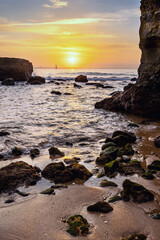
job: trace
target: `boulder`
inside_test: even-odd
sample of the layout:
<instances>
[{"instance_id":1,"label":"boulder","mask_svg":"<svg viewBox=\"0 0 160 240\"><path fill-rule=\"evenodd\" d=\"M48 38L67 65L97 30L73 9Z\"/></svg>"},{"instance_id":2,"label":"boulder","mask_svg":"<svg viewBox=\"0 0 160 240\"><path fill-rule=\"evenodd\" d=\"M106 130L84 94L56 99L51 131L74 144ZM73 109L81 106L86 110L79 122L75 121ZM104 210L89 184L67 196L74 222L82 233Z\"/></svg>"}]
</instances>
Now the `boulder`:
<instances>
[{"instance_id":1,"label":"boulder","mask_svg":"<svg viewBox=\"0 0 160 240\"><path fill-rule=\"evenodd\" d=\"M137 78L131 78L132 83L133 82L136 82L137 80Z\"/></svg>"},{"instance_id":2,"label":"boulder","mask_svg":"<svg viewBox=\"0 0 160 240\"><path fill-rule=\"evenodd\" d=\"M144 173L144 169L141 166L140 162L136 160L132 160L128 163L120 163L119 166L118 172L125 175L141 174Z\"/></svg>"},{"instance_id":3,"label":"boulder","mask_svg":"<svg viewBox=\"0 0 160 240\"><path fill-rule=\"evenodd\" d=\"M107 154L104 154L96 159L96 163L100 165L103 165L112 161L112 157L110 156L106 153Z\"/></svg>"},{"instance_id":4,"label":"boulder","mask_svg":"<svg viewBox=\"0 0 160 240\"><path fill-rule=\"evenodd\" d=\"M109 155L112 159L113 161L117 156L118 152L118 148L114 146L109 146L111 147L108 147L101 152L100 155L101 156L103 156L105 154Z\"/></svg>"},{"instance_id":5,"label":"boulder","mask_svg":"<svg viewBox=\"0 0 160 240\"><path fill-rule=\"evenodd\" d=\"M156 170L160 171L160 161L158 160L156 160L151 163L153 164L148 165L148 169L151 170Z\"/></svg>"},{"instance_id":6,"label":"boulder","mask_svg":"<svg viewBox=\"0 0 160 240\"><path fill-rule=\"evenodd\" d=\"M42 173L41 173L44 178L50 179L54 179L56 175L57 175L61 172L65 170L65 166L63 162L59 162L57 163L51 163L46 166L42 171Z\"/></svg>"},{"instance_id":7,"label":"boulder","mask_svg":"<svg viewBox=\"0 0 160 240\"><path fill-rule=\"evenodd\" d=\"M73 174L75 178L79 178L83 180L88 180L92 175L92 174L87 168L80 164L75 164L71 166L71 171Z\"/></svg>"},{"instance_id":8,"label":"boulder","mask_svg":"<svg viewBox=\"0 0 160 240\"><path fill-rule=\"evenodd\" d=\"M154 178L154 176L152 172L151 171L147 171L140 176L143 177L145 179L149 180L153 180Z\"/></svg>"},{"instance_id":9,"label":"boulder","mask_svg":"<svg viewBox=\"0 0 160 240\"><path fill-rule=\"evenodd\" d=\"M64 156L64 153L62 152L57 148L53 146L53 147L50 148L49 151L50 156L55 157L57 156L62 157Z\"/></svg>"},{"instance_id":10,"label":"boulder","mask_svg":"<svg viewBox=\"0 0 160 240\"><path fill-rule=\"evenodd\" d=\"M91 205L87 207L87 211L92 212L109 213L107 212L113 211L113 208L106 202L100 201L98 202L93 205Z\"/></svg>"},{"instance_id":11,"label":"boulder","mask_svg":"<svg viewBox=\"0 0 160 240\"><path fill-rule=\"evenodd\" d=\"M4 85L8 86L12 86L15 85L15 82L13 78L7 78L3 80L1 84Z\"/></svg>"},{"instance_id":12,"label":"boulder","mask_svg":"<svg viewBox=\"0 0 160 240\"><path fill-rule=\"evenodd\" d=\"M89 228L90 226L86 219L81 215L75 215L68 218L67 223L69 226L69 227L66 231L73 236L86 236L89 232Z\"/></svg>"},{"instance_id":13,"label":"boulder","mask_svg":"<svg viewBox=\"0 0 160 240\"><path fill-rule=\"evenodd\" d=\"M127 143L129 144L127 144L123 147L120 148L118 152L118 156L122 156L125 155L130 156L134 154L134 151L131 145L132 144Z\"/></svg>"},{"instance_id":14,"label":"boulder","mask_svg":"<svg viewBox=\"0 0 160 240\"><path fill-rule=\"evenodd\" d=\"M122 237L121 240L145 240L148 238L143 234L135 234L131 235L127 237Z\"/></svg>"},{"instance_id":15,"label":"boulder","mask_svg":"<svg viewBox=\"0 0 160 240\"><path fill-rule=\"evenodd\" d=\"M118 185L115 183L111 181L106 180L102 180L104 181L100 182L99 186L102 187L109 187L109 186L113 187L117 187Z\"/></svg>"},{"instance_id":16,"label":"boulder","mask_svg":"<svg viewBox=\"0 0 160 240\"><path fill-rule=\"evenodd\" d=\"M12 78L16 81L28 81L32 74L33 70L32 62L31 64L28 60L16 58L5 58L1 57L0 60L0 76L1 80L3 80L7 78Z\"/></svg>"},{"instance_id":17,"label":"boulder","mask_svg":"<svg viewBox=\"0 0 160 240\"><path fill-rule=\"evenodd\" d=\"M154 200L154 195L141 185L134 182L131 182L130 180L126 180L123 182L123 186L124 190L121 193L122 199L125 201L129 201L130 199L130 197L132 197L134 202L139 203L143 203L145 202Z\"/></svg>"},{"instance_id":18,"label":"boulder","mask_svg":"<svg viewBox=\"0 0 160 240\"><path fill-rule=\"evenodd\" d=\"M122 200L122 197L117 195L112 197L108 200L108 203L114 203L114 202Z\"/></svg>"},{"instance_id":19,"label":"boulder","mask_svg":"<svg viewBox=\"0 0 160 240\"><path fill-rule=\"evenodd\" d=\"M33 76L35 77L30 77L28 81L27 80L27 84L35 85L44 84L45 84L45 78L44 78L40 76Z\"/></svg>"},{"instance_id":20,"label":"boulder","mask_svg":"<svg viewBox=\"0 0 160 240\"><path fill-rule=\"evenodd\" d=\"M134 143L136 141L136 137L134 133L126 131L116 131L112 134L112 138L114 138L118 136L123 136L127 138L128 138L128 143Z\"/></svg>"},{"instance_id":21,"label":"boulder","mask_svg":"<svg viewBox=\"0 0 160 240\"><path fill-rule=\"evenodd\" d=\"M22 161L18 161L20 162L15 162L8 165L0 169L0 193L3 192L13 190L22 185L32 185L36 184L37 181L41 179L40 175L38 174L37 169L26 163Z\"/></svg>"},{"instance_id":22,"label":"boulder","mask_svg":"<svg viewBox=\"0 0 160 240\"><path fill-rule=\"evenodd\" d=\"M82 82L84 83L88 82L87 76L83 75L80 75L75 78L75 82Z\"/></svg>"},{"instance_id":23,"label":"boulder","mask_svg":"<svg viewBox=\"0 0 160 240\"><path fill-rule=\"evenodd\" d=\"M6 136L10 135L10 133L6 131L2 130L1 132L0 130L0 137L3 136L1 137Z\"/></svg>"},{"instance_id":24,"label":"boulder","mask_svg":"<svg viewBox=\"0 0 160 240\"><path fill-rule=\"evenodd\" d=\"M158 136L155 140L154 138L154 143L155 147L160 148L160 136Z\"/></svg>"},{"instance_id":25,"label":"boulder","mask_svg":"<svg viewBox=\"0 0 160 240\"><path fill-rule=\"evenodd\" d=\"M51 94L60 95L62 95L62 93L58 91L52 91Z\"/></svg>"},{"instance_id":26,"label":"boulder","mask_svg":"<svg viewBox=\"0 0 160 240\"><path fill-rule=\"evenodd\" d=\"M129 144L129 140L128 137L123 135L120 135L115 137L114 136L113 140L115 144L119 147L124 147L128 142Z\"/></svg>"},{"instance_id":27,"label":"boulder","mask_svg":"<svg viewBox=\"0 0 160 240\"><path fill-rule=\"evenodd\" d=\"M106 164L105 164L104 168L106 175L110 175L109 174L114 172L118 170L119 166L119 164L118 160L115 160L110 162Z\"/></svg>"},{"instance_id":28,"label":"boulder","mask_svg":"<svg viewBox=\"0 0 160 240\"><path fill-rule=\"evenodd\" d=\"M79 85L75 83L74 83L74 88L81 88L83 87Z\"/></svg>"},{"instance_id":29,"label":"boulder","mask_svg":"<svg viewBox=\"0 0 160 240\"><path fill-rule=\"evenodd\" d=\"M102 145L102 151L111 146L113 146L117 147L117 145L113 142L108 142Z\"/></svg>"},{"instance_id":30,"label":"boulder","mask_svg":"<svg viewBox=\"0 0 160 240\"><path fill-rule=\"evenodd\" d=\"M35 148L30 150L30 154L31 158L35 158L35 157L39 156L40 152L38 148Z\"/></svg>"},{"instance_id":31,"label":"boulder","mask_svg":"<svg viewBox=\"0 0 160 240\"><path fill-rule=\"evenodd\" d=\"M12 150L12 155L14 155L16 157L21 156L23 153L22 149L18 147L14 147Z\"/></svg>"},{"instance_id":32,"label":"boulder","mask_svg":"<svg viewBox=\"0 0 160 240\"><path fill-rule=\"evenodd\" d=\"M42 191L41 194L48 195L54 195L55 193L53 188L51 188L53 187L49 188L45 190Z\"/></svg>"}]
</instances>

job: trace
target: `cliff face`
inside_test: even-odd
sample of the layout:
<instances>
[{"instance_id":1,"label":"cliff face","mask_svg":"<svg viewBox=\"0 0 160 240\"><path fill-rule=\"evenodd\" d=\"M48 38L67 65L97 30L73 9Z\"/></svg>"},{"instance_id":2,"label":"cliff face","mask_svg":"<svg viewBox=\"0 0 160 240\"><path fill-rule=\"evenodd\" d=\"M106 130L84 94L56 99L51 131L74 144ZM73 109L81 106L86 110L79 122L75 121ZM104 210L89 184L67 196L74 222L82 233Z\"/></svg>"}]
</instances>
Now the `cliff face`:
<instances>
[{"instance_id":1,"label":"cliff face","mask_svg":"<svg viewBox=\"0 0 160 240\"><path fill-rule=\"evenodd\" d=\"M31 64L28 60L15 58L0 58L0 80L2 81L7 78L12 78L16 81L28 81L32 74L33 70L32 62Z\"/></svg>"},{"instance_id":2,"label":"cliff face","mask_svg":"<svg viewBox=\"0 0 160 240\"><path fill-rule=\"evenodd\" d=\"M141 63L138 72L139 76L136 84L130 84L125 88L123 92L115 94L111 98L107 98L100 102L96 103L95 108L102 108L106 110L117 111L123 111L128 112L132 114L140 115L150 117L160 118L160 0L141 0L141 15L140 38L140 48L142 51Z\"/></svg>"}]
</instances>

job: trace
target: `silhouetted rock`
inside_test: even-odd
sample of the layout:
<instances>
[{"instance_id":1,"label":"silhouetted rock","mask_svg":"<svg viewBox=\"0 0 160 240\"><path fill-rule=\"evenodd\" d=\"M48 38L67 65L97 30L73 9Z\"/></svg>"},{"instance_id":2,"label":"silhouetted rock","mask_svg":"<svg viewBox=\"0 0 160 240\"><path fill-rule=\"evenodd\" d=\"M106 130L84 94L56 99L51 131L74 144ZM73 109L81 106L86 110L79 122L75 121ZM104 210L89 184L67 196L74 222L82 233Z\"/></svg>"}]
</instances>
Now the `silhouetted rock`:
<instances>
[{"instance_id":1,"label":"silhouetted rock","mask_svg":"<svg viewBox=\"0 0 160 240\"><path fill-rule=\"evenodd\" d=\"M75 83L74 83L74 88L81 88L83 87L79 85Z\"/></svg>"},{"instance_id":2,"label":"silhouetted rock","mask_svg":"<svg viewBox=\"0 0 160 240\"><path fill-rule=\"evenodd\" d=\"M0 80L3 80L8 78L12 78L16 81L28 81L32 74L33 70L32 62L31 64L28 60L16 58L5 58L1 57L0 60Z\"/></svg>"},{"instance_id":3,"label":"silhouetted rock","mask_svg":"<svg viewBox=\"0 0 160 240\"><path fill-rule=\"evenodd\" d=\"M100 202L102 201L98 202L93 205L91 205L87 207L87 211L94 212L95 212L107 213L114 210L113 209L107 202Z\"/></svg>"},{"instance_id":4,"label":"silhouetted rock","mask_svg":"<svg viewBox=\"0 0 160 240\"><path fill-rule=\"evenodd\" d=\"M52 91L51 94L60 95L62 95L62 93L58 91Z\"/></svg>"},{"instance_id":5,"label":"silhouetted rock","mask_svg":"<svg viewBox=\"0 0 160 240\"><path fill-rule=\"evenodd\" d=\"M154 141L154 143L155 147L160 148L160 136L158 136Z\"/></svg>"},{"instance_id":6,"label":"silhouetted rock","mask_svg":"<svg viewBox=\"0 0 160 240\"><path fill-rule=\"evenodd\" d=\"M31 158L35 158L35 157L39 156L40 152L39 149L35 148L30 150L30 154Z\"/></svg>"},{"instance_id":7,"label":"silhouetted rock","mask_svg":"<svg viewBox=\"0 0 160 240\"><path fill-rule=\"evenodd\" d=\"M45 78L39 76L35 76L30 78L29 79L27 83L28 84L34 85L38 85L45 84Z\"/></svg>"},{"instance_id":8,"label":"silhouetted rock","mask_svg":"<svg viewBox=\"0 0 160 240\"><path fill-rule=\"evenodd\" d=\"M133 82L136 82L137 80L137 78L131 78L132 83Z\"/></svg>"},{"instance_id":9,"label":"silhouetted rock","mask_svg":"<svg viewBox=\"0 0 160 240\"><path fill-rule=\"evenodd\" d=\"M22 152L21 148L17 147L14 147L12 150L12 155L16 156L17 157L22 155L23 154L23 150Z\"/></svg>"},{"instance_id":10,"label":"silhouetted rock","mask_svg":"<svg viewBox=\"0 0 160 240\"><path fill-rule=\"evenodd\" d=\"M81 76L77 76L75 79L75 82L81 82L85 83L88 82L87 76L83 75L79 75Z\"/></svg>"},{"instance_id":11,"label":"silhouetted rock","mask_svg":"<svg viewBox=\"0 0 160 240\"><path fill-rule=\"evenodd\" d=\"M15 85L15 82L13 78L6 78L8 79L4 79L1 84L4 85L8 86L12 86Z\"/></svg>"},{"instance_id":12,"label":"silhouetted rock","mask_svg":"<svg viewBox=\"0 0 160 240\"><path fill-rule=\"evenodd\" d=\"M63 157L64 155L64 153L62 152L57 148L53 146L53 147L50 148L49 151L50 156L57 157L55 156Z\"/></svg>"},{"instance_id":13,"label":"silhouetted rock","mask_svg":"<svg viewBox=\"0 0 160 240\"><path fill-rule=\"evenodd\" d=\"M6 131L2 130L1 132L0 130L0 137L3 136L1 137L6 136L10 135L10 133Z\"/></svg>"}]
</instances>

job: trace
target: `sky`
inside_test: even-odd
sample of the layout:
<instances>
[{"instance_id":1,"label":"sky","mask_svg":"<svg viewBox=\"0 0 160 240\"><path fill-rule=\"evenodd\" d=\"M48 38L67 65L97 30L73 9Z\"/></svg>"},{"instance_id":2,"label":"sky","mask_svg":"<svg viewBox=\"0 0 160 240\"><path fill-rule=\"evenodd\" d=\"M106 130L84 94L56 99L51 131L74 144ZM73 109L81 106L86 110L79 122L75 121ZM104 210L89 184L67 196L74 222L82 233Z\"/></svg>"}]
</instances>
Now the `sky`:
<instances>
[{"instance_id":1,"label":"sky","mask_svg":"<svg viewBox=\"0 0 160 240\"><path fill-rule=\"evenodd\" d=\"M15 57L28 59L33 63L34 67L53 67L57 64L59 68L137 68L140 61L139 39L140 11L140 0L52 0L0 0L0 57Z\"/></svg>"}]
</instances>

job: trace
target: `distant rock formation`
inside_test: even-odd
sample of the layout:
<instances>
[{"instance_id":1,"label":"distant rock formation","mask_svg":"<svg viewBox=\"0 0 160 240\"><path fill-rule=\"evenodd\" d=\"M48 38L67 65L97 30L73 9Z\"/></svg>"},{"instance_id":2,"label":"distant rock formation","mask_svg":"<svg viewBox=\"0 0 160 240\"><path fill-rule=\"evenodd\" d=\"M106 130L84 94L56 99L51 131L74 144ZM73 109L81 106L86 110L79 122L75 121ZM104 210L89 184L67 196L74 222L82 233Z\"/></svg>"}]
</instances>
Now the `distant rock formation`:
<instances>
[{"instance_id":1,"label":"distant rock formation","mask_svg":"<svg viewBox=\"0 0 160 240\"><path fill-rule=\"evenodd\" d=\"M3 80L8 78L12 78L16 81L28 81L32 74L33 70L33 65L28 60L16 58L5 58L1 57L0 60L0 81L4 81Z\"/></svg>"},{"instance_id":2,"label":"distant rock formation","mask_svg":"<svg viewBox=\"0 0 160 240\"><path fill-rule=\"evenodd\" d=\"M140 48L142 51L141 64L138 70L139 76L135 84L130 84L124 88L124 91L113 95L111 98L107 98L100 102L96 103L95 107L113 111L122 111L137 115L140 115L150 117L160 118L160 0L141 0L141 16L140 39Z\"/></svg>"}]
</instances>

